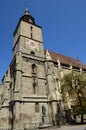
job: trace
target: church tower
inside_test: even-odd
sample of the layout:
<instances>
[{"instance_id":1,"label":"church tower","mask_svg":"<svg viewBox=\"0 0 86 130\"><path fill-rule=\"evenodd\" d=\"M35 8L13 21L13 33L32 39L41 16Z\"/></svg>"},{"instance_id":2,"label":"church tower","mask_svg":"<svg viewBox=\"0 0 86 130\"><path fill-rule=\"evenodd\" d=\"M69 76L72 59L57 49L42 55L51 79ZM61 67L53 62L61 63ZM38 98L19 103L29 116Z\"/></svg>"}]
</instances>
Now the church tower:
<instances>
[{"instance_id":1,"label":"church tower","mask_svg":"<svg viewBox=\"0 0 86 130\"><path fill-rule=\"evenodd\" d=\"M47 127L60 124L60 121L64 123L67 121L69 122L71 118L71 109L75 103L75 99L74 102L73 102L67 92L65 96L68 98L63 102L61 91L61 82L64 75L68 73L68 74L72 71L76 72L81 73L81 69L79 68L83 68L82 69L83 74L86 74L86 65L72 58L67 57L61 54L58 54L51 51L45 50L44 51L44 47L42 37L42 27L38 25L35 23L35 19L31 16L29 11L30 10L26 9L23 16L20 18L16 28L14 32L14 42L12 52L12 60L7 71L4 76L2 80L0 97L0 129L8 130L18 130L33 129ZM71 66L70 68L70 64L71 62Z\"/></svg>"},{"instance_id":2,"label":"church tower","mask_svg":"<svg viewBox=\"0 0 86 130\"><path fill-rule=\"evenodd\" d=\"M44 58L44 50L42 36L42 27L38 25L35 23L35 19L31 16L29 11L27 10L29 9L26 9L24 14L20 19L18 24L14 32L14 42L13 53L13 57L17 51L21 51L23 53L30 55L35 55L33 56Z\"/></svg>"},{"instance_id":3,"label":"church tower","mask_svg":"<svg viewBox=\"0 0 86 130\"><path fill-rule=\"evenodd\" d=\"M46 77L44 49L43 45L42 34L42 27L38 25L35 23L35 19L31 16L29 11L26 8L24 15L20 18L16 28L14 32L14 38L13 53L13 57L12 61L10 65L11 80L10 93L11 97L10 95L11 100L9 104L10 111L10 115L11 125L12 123L11 129L15 129L25 127L23 126L29 123L35 123L39 124L41 122L48 122L48 109L47 100L48 100L47 96ZM46 110L46 113L43 113L44 110Z\"/></svg>"}]
</instances>

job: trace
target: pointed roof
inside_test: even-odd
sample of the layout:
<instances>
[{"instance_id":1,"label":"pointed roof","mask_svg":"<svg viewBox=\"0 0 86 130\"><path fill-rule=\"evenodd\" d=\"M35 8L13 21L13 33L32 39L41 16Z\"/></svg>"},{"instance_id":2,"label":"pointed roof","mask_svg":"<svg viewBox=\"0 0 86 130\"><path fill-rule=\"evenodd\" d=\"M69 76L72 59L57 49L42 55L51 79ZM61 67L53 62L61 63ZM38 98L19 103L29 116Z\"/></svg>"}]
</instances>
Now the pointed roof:
<instances>
[{"instance_id":1,"label":"pointed roof","mask_svg":"<svg viewBox=\"0 0 86 130\"><path fill-rule=\"evenodd\" d=\"M53 62L57 62L57 59L59 59L60 63L67 66L71 66L70 65L76 68L81 69L85 69L86 71L86 65L84 64L79 60L77 60L73 58L65 56L61 54L56 53L48 50L48 54L49 53L51 58ZM45 54L47 52L45 49Z\"/></svg>"},{"instance_id":2,"label":"pointed roof","mask_svg":"<svg viewBox=\"0 0 86 130\"><path fill-rule=\"evenodd\" d=\"M21 21L23 21L34 25L40 28L43 28L35 23L35 19L31 16L29 11L27 7L25 11L24 10L24 15L20 18L15 30L13 35L15 35L17 29Z\"/></svg>"},{"instance_id":3,"label":"pointed roof","mask_svg":"<svg viewBox=\"0 0 86 130\"><path fill-rule=\"evenodd\" d=\"M35 24L35 19L31 16L29 11L27 7L26 9L23 16L19 19L21 20L29 23Z\"/></svg>"}]
</instances>

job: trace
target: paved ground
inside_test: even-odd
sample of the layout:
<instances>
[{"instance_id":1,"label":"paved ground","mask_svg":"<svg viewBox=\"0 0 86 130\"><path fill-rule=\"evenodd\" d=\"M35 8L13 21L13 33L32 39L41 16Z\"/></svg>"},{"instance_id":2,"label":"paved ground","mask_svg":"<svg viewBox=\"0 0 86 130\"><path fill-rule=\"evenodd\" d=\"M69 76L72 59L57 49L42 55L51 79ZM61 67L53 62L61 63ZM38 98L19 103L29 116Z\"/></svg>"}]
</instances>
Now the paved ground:
<instances>
[{"instance_id":1,"label":"paved ground","mask_svg":"<svg viewBox=\"0 0 86 130\"><path fill-rule=\"evenodd\" d=\"M56 127L57 128L52 128L40 129L43 130L86 130L86 125L77 125L73 126L61 126L60 128Z\"/></svg>"},{"instance_id":2,"label":"paved ground","mask_svg":"<svg viewBox=\"0 0 86 130\"><path fill-rule=\"evenodd\" d=\"M56 130L86 130L86 125L79 125L77 126L63 126L60 128L56 128ZM52 128L52 130L53 130L53 129ZM55 129L54 128L54 130L55 130Z\"/></svg>"}]
</instances>

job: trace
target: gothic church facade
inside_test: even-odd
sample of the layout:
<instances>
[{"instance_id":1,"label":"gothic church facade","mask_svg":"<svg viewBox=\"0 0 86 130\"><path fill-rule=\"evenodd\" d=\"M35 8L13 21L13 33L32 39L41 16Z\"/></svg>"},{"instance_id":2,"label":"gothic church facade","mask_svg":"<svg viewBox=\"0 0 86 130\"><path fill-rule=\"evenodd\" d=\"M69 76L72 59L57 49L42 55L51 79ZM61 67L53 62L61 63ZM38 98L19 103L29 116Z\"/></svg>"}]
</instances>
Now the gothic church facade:
<instances>
[{"instance_id":1,"label":"gothic church facade","mask_svg":"<svg viewBox=\"0 0 86 130\"><path fill-rule=\"evenodd\" d=\"M68 73L73 69L76 71L82 71L86 74L86 65L85 65L79 61L72 58L67 57L63 55L49 51L50 50L45 50L44 47L42 36L42 27L38 25L35 23L35 19L31 16L29 11L27 10L26 10L24 15L20 18L16 28L14 32L14 37L13 54L12 60L7 71L2 80L2 83L0 89L0 128L4 129L19 130L23 130L27 125L36 124L38 127L40 123L41 124L48 123L52 125L54 120L55 120L55 116L57 112L57 108L64 112L64 106L62 102L61 93L60 95L61 85L61 78L62 78L64 74ZM65 110L70 110L71 108L71 104L72 103L68 102L65 107Z\"/></svg>"}]
</instances>

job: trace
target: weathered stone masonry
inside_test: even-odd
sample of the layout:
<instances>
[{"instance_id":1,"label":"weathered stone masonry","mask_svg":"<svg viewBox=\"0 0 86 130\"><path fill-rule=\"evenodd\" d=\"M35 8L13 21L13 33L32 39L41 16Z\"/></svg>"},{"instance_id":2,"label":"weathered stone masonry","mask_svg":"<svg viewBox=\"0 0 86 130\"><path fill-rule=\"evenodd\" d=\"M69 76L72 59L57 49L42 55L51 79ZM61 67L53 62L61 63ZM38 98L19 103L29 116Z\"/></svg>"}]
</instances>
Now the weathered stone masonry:
<instances>
[{"instance_id":1,"label":"weathered stone masonry","mask_svg":"<svg viewBox=\"0 0 86 130\"><path fill-rule=\"evenodd\" d=\"M61 88L61 78L62 78L64 74L69 73L72 69L76 71L82 71L86 74L86 65L72 58L67 57L63 55L52 52L44 49L44 46L42 38L42 27L36 24L34 19L30 14L28 10L26 10L24 15L20 18L16 28L14 32L14 38L13 55L12 60L7 71L2 80L2 83L0 89L0 129L5 129L22 130L26 127L30 127L32 125L30 124L35 124L39 127L39 124L46 124L48 123L53 125L53 121L55 120L55 115L57 114L57 110L60 106L61 111L64 111L64 104L62 100L60 92ZM67 107L66 105L66 110L70 110L71 109L71 105L68 101Z\"/></svg>"}]
</instances>

